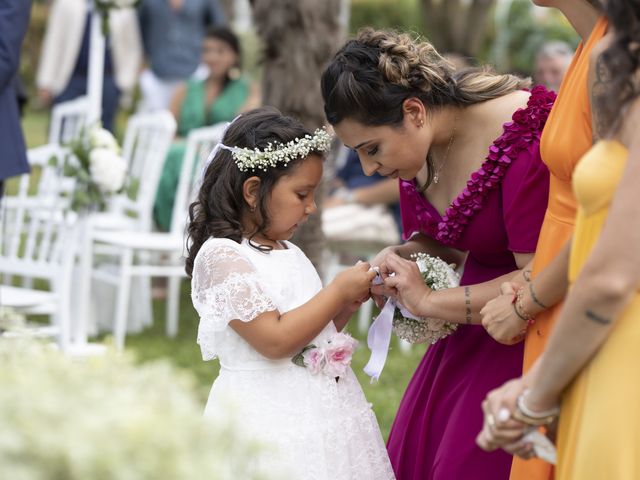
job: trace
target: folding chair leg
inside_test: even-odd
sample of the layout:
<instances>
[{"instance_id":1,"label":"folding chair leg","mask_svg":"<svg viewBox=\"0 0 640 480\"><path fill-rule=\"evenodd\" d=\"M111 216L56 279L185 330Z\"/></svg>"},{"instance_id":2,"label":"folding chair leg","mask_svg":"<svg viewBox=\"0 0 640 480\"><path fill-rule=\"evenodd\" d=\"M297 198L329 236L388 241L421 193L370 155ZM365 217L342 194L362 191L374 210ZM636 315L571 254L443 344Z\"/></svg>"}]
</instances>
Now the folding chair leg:
<instances>
[{"instance_id":1,"label":"folding chair leg","mask_svg":"<svg viewBox=\"0 0 640 480\"><path fill-rule=\"evenodd\" d=\"M166 317L166 335L171 338L173 338L177 335L178 329L179 304L180 296L181 277L170 276L168 280L167 305L166 310L167 319Z\"/></svg>"},{"instance_id":2,"label":"folding chair leg","mask_svg":"<svg viewBox=\"0 0 640 480\"><path fill-rule=\"evenodd\" d=\"M120 266L120 278L117 290L117 294L114 324L114 341L116 349L120 350L124 349L129 298L132 277L131 273L131 269L133 261L133 251L130 249L126 249L122 252Z\"/></svg>"}]
</instances>

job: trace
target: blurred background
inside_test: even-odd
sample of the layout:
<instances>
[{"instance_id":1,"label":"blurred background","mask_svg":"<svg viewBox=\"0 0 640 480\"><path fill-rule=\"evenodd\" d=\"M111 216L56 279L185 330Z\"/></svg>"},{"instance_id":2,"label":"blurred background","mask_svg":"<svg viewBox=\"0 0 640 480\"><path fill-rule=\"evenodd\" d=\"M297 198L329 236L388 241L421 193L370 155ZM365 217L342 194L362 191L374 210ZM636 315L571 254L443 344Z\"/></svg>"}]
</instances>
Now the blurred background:
<instances>
[{"instance_id":1,"label":"blurred background","mask_svg":"<svg viewBox=\"0 0 640 480\"><path fill-rule=\"evenodd\" d=\"M274 105L284 113L296 116L313 129L325 123L318 84L322 67L344 40L364 26L398 29L426 37L459 67L489 64L499 71L516 73L557 88L565 60L554 63L556 51L572 53L579 40L565 20L553 10L537 8L528 0L237 0L158 0L176 11L206 4L206 9L198 10L198 29L166 27L153 0L143 0L128 18L112 19L105 66L103 121L122 145L132 116L144 111L170 110L177 122L177 131L165 164L164 179L172 152L191 129L231 120L238 112L263 104ZM397 216L397 185L374 197L371 188L385 179L364 180L356 157L338 146L328 165L324 193L325 213L308 225L297 240L327 280L342 266L370 257L386 245L400 241L400 227ZM71 88L74 76L79 75L86 86L87 37L86 22L81 40L68 47L62 33L46 33L60 28L54 8L62 9L66 0L34 0L29 28L23 47L19 76L21 85L22 124L29 149L48 143L52 105L84 95L86 91ZM152 319L128 330L125 349L140 363L163 358L196 379L196 392L203 406L217 371L217 362L202 362L196 340L197 316L191 305L189 282L183 281L180 286L179 330L171 336L165 335L166 282L154 279ZM385 439L405 387L427 346L410 346L393 341L388 361L379 382L371 385L361 369L368 359L365 333L375 309L369 303L366 310L352 322L348 329L362 341L352 364L378 417ZM214 82L222 78L222 85L214 94L204 93L208 105L219 97L218 107L190 124L188 109L191 87L199 82ZM353 219L353 211L333 209L355 204L374 212L374 225L358 227L356 232L340 223L343 218ZM69 63L63 74L56 71L60 64L46 65L46 42L55 43L50 49ZM111 344L113 335L108 328L91 331L94 342ZM228 36L207 33L211 27L228 28L237 35L238 48ZM81 10L77 21L85 22L83 0L69 1L72 11ZM153 230L168 230L168 223L162 226L157 199ZM9 195L18 188L16 179L8 182L6 190ZM148 99L159 100L161 92L167 98L162 105L150 105ZM227 92L230 83L239 82L237 91ZM168 184L167 191L174 192L177 181ZM111 109L112 121L105 121L104 114ZM219 67L224 54L229 62ZM69 80L60 85L60 74ZM166 64L167 56L177 59ZM64 14L61 21L71 21Z\"/></svg>"}]
</instances>

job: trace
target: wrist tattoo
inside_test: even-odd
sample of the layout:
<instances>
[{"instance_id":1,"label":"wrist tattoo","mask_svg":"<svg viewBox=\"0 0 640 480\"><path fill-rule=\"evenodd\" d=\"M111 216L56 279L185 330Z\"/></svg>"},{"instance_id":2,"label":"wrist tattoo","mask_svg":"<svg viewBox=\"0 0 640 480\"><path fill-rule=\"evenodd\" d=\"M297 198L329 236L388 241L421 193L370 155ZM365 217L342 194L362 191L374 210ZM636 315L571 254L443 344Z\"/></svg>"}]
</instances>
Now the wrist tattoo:
<instances>
[{"instance_id":1,"label":"wrist tattoo","mask_svg":"<svg viewBox=\"0 0 640 480\"><path fill-rule=\"evenodd\" d=\"M529 284L529 292L533 302L543 309L545 309L549 308L549 307L540 301L535 294L533 287L533 283L531 281Z\"/></svg>"},{"instance_id":2,"label":"wrist tattoo","mask_svg":"<svg viewBox=\"0 0 640 480\"><path fill-rule=\"evenodd\" d=\"M472 320L471 299L471 288L469 287L465 287L464 289L465 303L465 320L467 324L471 324Z\"/></svg>"},{"instance_id":3,"label":"wrist tattoo","mask_svg":"<svg viewBox=\"0 0 640 480\"><path fill-rule=\"evenodd\" d=\"M531 282L531 275L532 271L530 270L523 270L522 274L526 282Z\"/></svg>"},{"instance_id":4,"label":"wrist tattoo","mask_svg":"<svg viewBox=\"0 0 640 480\"><path fill-rule=\"evenodd\" d=\"M590 320L601 325L608 325L612 323L611 319L601 316L597 314L591 310L587 310L584 315Z\"/></svg>"},{"instance_id":5,"label":"wrist tattoo","mask_svg":"<svg viewBox=\"0 0 640 480\"><path fill-rule=\"evenodd\" d=\"M602 111L605 103L609 100L609 92L608 88L611 81L611 76L601 55L596 59L595 70L595 79L592 85L591 96L593 123L593 138L594 142L598 139L604 136L607 132L608 128L605 116Z\"/></svg>"}]
</instances>

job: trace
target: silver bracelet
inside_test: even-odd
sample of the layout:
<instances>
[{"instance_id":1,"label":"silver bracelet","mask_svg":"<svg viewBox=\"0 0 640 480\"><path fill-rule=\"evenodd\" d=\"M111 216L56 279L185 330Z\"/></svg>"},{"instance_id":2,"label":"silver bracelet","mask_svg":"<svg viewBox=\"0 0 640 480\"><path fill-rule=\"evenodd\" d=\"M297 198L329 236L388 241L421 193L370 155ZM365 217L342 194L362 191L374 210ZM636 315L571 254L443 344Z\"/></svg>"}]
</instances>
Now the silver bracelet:
<instances>
[{"instance_id":1,"label":"silver bracelet","mask_svg":"<svg viewBox=\"0 0 640 480\"><path fill-rule=\"evenodd\" d=\"M553 422L560 412L560 407L556 406L545 411L539 412L532 411L525 403L525 398L529 391L525 391L517 398L516 405L517 408L514 416L519 420L530 425L547 425Z\"/></svg>"}]
</instances>

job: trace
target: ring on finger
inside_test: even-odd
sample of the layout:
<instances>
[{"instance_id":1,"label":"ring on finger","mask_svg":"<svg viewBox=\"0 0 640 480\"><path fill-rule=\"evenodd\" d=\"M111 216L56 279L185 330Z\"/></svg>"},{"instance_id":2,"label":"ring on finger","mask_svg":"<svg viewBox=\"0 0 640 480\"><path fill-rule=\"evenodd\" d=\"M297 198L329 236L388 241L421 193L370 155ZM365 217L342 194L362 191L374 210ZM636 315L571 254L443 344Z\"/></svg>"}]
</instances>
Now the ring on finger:
<instances>
[{"instance_id":1,"label":"ring on finger","mask_svg":"<svg viewBox=\"0 0 640 480\"><path fill-rule=\"evenodd\" d=\"M490 427L494 427L496 423L494 415L490 413L489 412L486 416L486 419L487 423Z\"/></svg>"}]
</instances>

